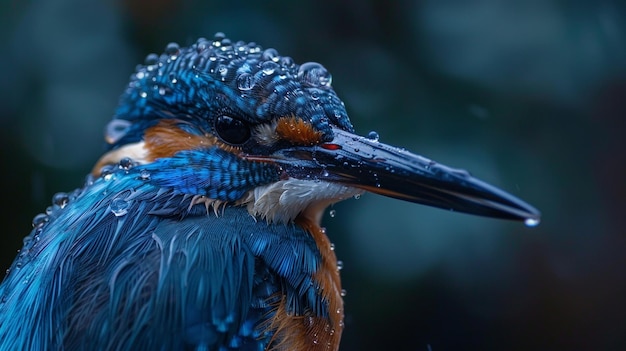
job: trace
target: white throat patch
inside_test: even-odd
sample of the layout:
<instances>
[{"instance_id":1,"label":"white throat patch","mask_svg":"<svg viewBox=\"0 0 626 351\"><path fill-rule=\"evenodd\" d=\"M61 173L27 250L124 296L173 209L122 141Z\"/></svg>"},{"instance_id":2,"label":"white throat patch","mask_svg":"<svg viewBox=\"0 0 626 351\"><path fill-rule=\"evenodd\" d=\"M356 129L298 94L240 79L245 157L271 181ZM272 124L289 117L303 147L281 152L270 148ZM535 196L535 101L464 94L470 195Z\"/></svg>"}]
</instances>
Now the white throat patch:
<instances>
[{"instance_id":1,"label":"white throat patch","mask_svg":"<svg viewBox=\"0 0 626 351\"><path fill-rule=\"evenodd\" d=\"M242 202L246 204L248 212L253 216L262 218L270 222L287 223L292 221L300 214L318 224L320 223L323 212L329 205L363 193L363 190L334 183L317 180L302 180L292 178L267 185L257 187L249 193L247 198Z\"/></svg>"}]
</instances>

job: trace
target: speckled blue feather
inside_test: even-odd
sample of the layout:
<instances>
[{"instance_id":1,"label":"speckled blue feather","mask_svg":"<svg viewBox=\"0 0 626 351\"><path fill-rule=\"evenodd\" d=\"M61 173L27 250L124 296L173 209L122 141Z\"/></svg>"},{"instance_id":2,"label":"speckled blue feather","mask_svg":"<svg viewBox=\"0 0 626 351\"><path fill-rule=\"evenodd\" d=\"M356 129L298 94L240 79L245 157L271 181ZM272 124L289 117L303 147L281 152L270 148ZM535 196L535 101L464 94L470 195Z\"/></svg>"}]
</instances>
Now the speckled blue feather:
<instances>
[{"instance_id":1,"label":"speckled blue feather","mask_svg":"<svg viewBox=\"0 0 626 351\"><path fill-rule=\"evenodd\" d=\"M246 192L260 185L265 185L280 179L275 167L264 164L245 161L233 154L217 147L210 148L182 151L170 158L163 158L144 166L143 169L151 174L151 181L156 185L174 189L180 192L188 194L203 195L213 199L232 202L242 198Z\"/></svg>"},{"instance_id":2,"label":"speckled blue feather","mask_svg":"<svg viewBox=\"0 0 626 351\"><path fill-rule=\"evenodd\" d=\"M252 124L267 122L277 117L294 115L305 119L323 134L322 138L327 141L332 139L331 124L348 131L354 131L343 104L332 88L332 76L322 65L312 62L296 65L290 57L280 56L275 49L263 49L254 43L234 42L218 34L214 40L200 39L191 46L182 48L172 42L162 55L151 54L146 59L145 64L138 67L121 99L113 121L108 126L109 143L111 148L141 140L144 131L161 120L173 118L190 122L205 132L212 132L214 118L218 115L233 115Z\"/></svg>"}]
</instances>

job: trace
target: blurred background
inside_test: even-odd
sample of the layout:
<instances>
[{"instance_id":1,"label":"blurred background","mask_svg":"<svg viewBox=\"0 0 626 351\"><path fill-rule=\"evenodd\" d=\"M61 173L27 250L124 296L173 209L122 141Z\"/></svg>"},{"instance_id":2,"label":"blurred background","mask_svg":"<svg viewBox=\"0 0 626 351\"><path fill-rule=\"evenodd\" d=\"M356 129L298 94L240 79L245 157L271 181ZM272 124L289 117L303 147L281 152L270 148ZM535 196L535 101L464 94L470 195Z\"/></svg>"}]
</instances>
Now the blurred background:
<instances>
[{"instance_id":1,"label":"blurred background","mask_svg":"<svg viewBox=\"0 0 626 351\"><path fill-rule=\"evenodd\" d=\"M128 1L34 0L3 0L0 4L0 102L1 224L0 268L9 266L30 228L31 218L48 206L54 193L79 187L104 148L103 131L134 68L150 52L160 53L171 40L186 45L222 30L233 40L253 41L294 58L296 62L319 61L333 73L333 86L343 100L359 134L377 131L383 142L401 146L450 166L466 168L476 176L519 196L542 210L543 221L538 227L453 213L371 195L334 205L335 214L323 220L342 260L347 317L341 350L626 350L626 3L615 0L563 0L269 1L132 0Z\"/></svg>"}]
</instances>

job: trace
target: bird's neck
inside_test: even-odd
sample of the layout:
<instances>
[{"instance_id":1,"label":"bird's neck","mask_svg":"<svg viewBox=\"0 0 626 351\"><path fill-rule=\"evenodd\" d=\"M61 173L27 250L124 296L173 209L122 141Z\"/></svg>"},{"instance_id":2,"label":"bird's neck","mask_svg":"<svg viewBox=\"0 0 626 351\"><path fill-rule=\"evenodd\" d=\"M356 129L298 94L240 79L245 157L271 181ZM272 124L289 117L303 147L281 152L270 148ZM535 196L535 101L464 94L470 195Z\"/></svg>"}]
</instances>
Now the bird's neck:
<instances>
[{"instance_id":1,"label":"bird's neck","mask_svg":"<svg viewBox=\"0 0 626 351\"><path fill-rule=\"evenodd\" d=\"M317 221L302 215L296 218L295 222L311 235L315 241L322 258L319 268L314 275L314 279L319 285L322 299L328 304L328 316L301 315L297 316L287 312L286 305L284 300L279 303L275 316L271 323L270 328L275 330L277 340L281 340L275 350L294 350L298 351L313 350L338 350L340 340L344 325L344 312L341 282L335 253L323 227L319 226Z\"/></svg>"}]
</instances>

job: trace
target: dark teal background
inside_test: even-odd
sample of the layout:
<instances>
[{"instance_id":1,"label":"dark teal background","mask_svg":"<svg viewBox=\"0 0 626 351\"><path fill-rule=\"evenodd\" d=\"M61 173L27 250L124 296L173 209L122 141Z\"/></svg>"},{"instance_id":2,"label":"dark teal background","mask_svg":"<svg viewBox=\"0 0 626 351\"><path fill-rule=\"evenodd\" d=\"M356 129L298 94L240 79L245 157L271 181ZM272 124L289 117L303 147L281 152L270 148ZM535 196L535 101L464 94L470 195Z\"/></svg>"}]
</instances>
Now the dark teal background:
<instances>
[{"instance_id":1,"label":"dark teal background","mask_svg":"<svg viewBox=\"0 0 626 351\"><path fill-rule=\"evenodd\" d=\"M32 1L4 0L0 4L0 141L2 224L0 267L8 267L37 213L44 211L54 193L78 187L103 150L103 130L131 73L149 52L161 52L169 41L184 45L222 30L233 40L253 41L292 57L298 62L320 61L332 72L334 89L342 97L358 133L379 132L382 142L404 147L445 164L470 170L474 175L518 195L543 211L542 225L528 229L521 224L451 213L369 194L334 206L337 215L323 219L342 261L347 317L341 350L626 350L626 3L619 1L498 0L358 1L200 1L146 0L118 1L44 0Z\"/></svg>"}]
</instances>

